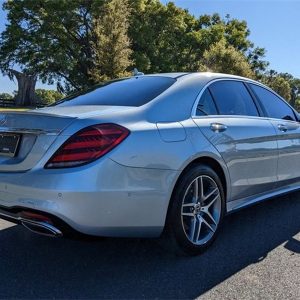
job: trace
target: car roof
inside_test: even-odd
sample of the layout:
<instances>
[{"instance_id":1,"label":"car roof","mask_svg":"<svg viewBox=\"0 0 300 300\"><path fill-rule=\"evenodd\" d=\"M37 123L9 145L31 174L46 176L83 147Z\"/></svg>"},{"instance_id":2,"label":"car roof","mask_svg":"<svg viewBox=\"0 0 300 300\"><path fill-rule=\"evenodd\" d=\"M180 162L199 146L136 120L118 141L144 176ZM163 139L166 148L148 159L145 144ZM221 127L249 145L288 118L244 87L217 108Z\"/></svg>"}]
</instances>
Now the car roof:
<instances>
[{"instance_id":1,"label":"car roof","mask_svg":"<svg viewBox=\"0 0 300 300\"><path fill-rule=\"evenodd\" d=\"M209 72L169 72L171 73L166 73L146 74L142 76L152 76L167 77L176 79L183 78L181 79L186 79L189 77L197 77L206 81L210 81L216 79L223 79L221 78L227 79L225 78L232 79L244 80L248 81L255 82L257 81L244 77L230 74L219 73Z\"/></svg>"},{"instance_id":2,"label":"car roof","mask_svg":"<svg viewBox=\"0 0 300 300\"><path fill-rule=\"evenodd\" d=\"M181 77L184 76L191 74L193 73L181 72L171 72L169 73L157 73L151 74L139 75L139 76L156 77L167 77L176 79Z\"/></svg>"},{"instance_id":3,"label":"car roof","mask_svg":"<svg viewBox=\"0 0 300 300\"><path fill-rule=\"evenodd\" d=\"M233 75L227 74L207 72L193 72L189 73L165 73L144 75L144 76L167 77L175 79L177 82L170 87L156 98L145 105L145 110L149 109L149 120L152 122L159 122L157 121L168 122L176 120L179 121L188 119L191 115L192 108L197 98L200 94L203 88L212 81L221 79L236 80L240 80L246 82L259 83L251 79Z\"/></svg>"}]
</instances>

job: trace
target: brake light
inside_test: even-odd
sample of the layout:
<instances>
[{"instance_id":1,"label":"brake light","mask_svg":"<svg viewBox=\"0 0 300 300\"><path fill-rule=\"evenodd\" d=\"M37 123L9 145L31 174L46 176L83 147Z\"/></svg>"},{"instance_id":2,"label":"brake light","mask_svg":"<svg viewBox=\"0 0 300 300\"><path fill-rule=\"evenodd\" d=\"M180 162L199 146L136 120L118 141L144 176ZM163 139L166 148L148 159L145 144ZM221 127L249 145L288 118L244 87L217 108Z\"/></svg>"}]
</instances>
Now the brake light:
<instances>
[{"instance_id":1,"label":"brake light","mask_svg":"<svg viewBox=\"0 0 300 300\"><path fill-rule=\"evenodd\" d=\"M130 134L129 130L119 125L113 124L100 124L84 128L72 136L58 149L45 166L45 168L63 168L80 166L91 162L101 157L118 145Z\"/></svg>"}]
</instances>

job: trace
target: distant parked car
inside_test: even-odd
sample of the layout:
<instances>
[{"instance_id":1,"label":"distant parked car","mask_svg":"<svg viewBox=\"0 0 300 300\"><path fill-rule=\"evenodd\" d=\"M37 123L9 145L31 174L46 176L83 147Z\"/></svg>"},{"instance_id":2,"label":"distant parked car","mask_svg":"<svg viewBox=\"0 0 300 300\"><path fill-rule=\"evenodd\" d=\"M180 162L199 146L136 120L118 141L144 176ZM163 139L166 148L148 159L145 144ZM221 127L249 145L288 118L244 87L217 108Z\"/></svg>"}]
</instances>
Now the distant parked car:
<instances>
[{"instance_id":1,"label":"distant parked car","mask_svg":"<svg viewBox=\"0 0 300 300\"><path fill-rule=\"evenodd\" d=\"M225 214L262 200L300 188L300 127L298 113L277 94L260 83L249 79L224 74L202 73L172 73L168 74L143 75L112 81L60 101L51 107L25 112L0 113L0 217L21 224L35 232L53 236L61 236L76 232L95 236L158 237L162 234L169 244L187 254L198 254L213 243Z\"/></svg>"}]
</instances>

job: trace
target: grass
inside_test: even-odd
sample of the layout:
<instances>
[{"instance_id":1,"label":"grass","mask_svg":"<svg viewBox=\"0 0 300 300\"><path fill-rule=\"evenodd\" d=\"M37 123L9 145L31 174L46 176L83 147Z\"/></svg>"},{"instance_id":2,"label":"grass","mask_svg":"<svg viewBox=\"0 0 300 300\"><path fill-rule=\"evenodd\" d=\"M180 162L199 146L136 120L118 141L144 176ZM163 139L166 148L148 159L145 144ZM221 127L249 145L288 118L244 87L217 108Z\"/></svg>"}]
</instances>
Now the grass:
<instances>
[{"instance_id":1,"label":"grass","mask_svg":"<svg viewBox=\"0 0 300 300\"><path fill-rule=\"evenodd\" d=\"M25 111L29 109L27 108L8 108L0 107L0 112L3 111Z\"/></svg>"}]
</instances>

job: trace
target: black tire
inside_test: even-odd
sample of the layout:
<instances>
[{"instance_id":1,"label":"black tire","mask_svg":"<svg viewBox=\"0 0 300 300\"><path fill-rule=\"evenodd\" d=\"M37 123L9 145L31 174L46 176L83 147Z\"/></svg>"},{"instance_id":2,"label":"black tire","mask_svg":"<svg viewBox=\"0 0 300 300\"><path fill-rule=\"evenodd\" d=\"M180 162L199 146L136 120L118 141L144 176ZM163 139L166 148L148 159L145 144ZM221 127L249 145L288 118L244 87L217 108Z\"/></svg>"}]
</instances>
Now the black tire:
<instances>
[{"instance_id":1,"label":"black tire","mask_svg":"<svg viewBox=\"0 0 300 300\"><path fill-rule=\"evenodd\" d=\"M214 170L208 166L204 165L193 165L181 176L176 186L172 196L166 222L166 226L163 238L167 247L177 254L180 255L197 255L203 253L208 248L209 248L214 241L218 233L224 216L225 208L224 190L220 178ZM182 206L186 193L196 179L201 177L201 182L203 182L202 178L206 178L208 180L212 179L219 190L218 207L220 209L218 222L215 225L214 232L211 230L210 234L213 234L204 244L196 244L190 241L185 231L185 227L182 215ZM190 209L194 211L194 208ZM204 213L202 216L206 216ZM195 217L192 217L195 221ZM203 221L203 217L200 217Z\"/></svg>"}]
</instances>

